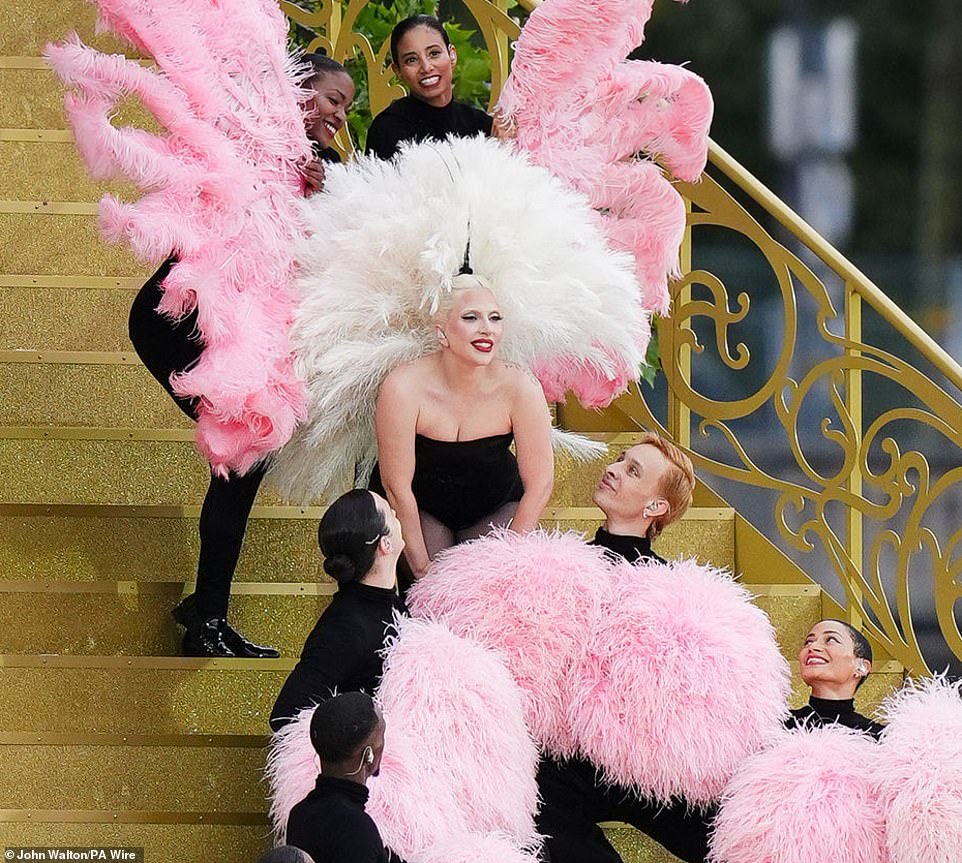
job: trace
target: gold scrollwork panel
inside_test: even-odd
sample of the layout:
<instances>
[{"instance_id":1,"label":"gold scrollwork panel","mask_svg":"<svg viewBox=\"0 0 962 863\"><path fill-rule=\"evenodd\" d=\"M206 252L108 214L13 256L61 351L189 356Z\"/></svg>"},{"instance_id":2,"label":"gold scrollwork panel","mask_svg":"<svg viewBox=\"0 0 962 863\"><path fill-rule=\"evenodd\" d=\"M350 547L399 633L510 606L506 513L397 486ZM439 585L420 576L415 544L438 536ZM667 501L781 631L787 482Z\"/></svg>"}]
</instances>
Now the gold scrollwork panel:
<instances>
[{"instance_id":1,"label":"gold scrollwork panel","mask_svg":"<svg viewBox=\"0 0 962 863\"><path fill-rule=\"evenodd\" d=\"M930 573L936 614L944 639L956 656L962 657L962 640L954 610L962 594L962 529L941 537L928 518L950 493L962 490L962 468L950 468L934 476L929 460L938 449L942 463L962 463L962 404L940 384L892 351L915 346L910 328L891 327L883 341L890 351L861 338L860 325L840 313L825 282L805 262L775 238L717 181L707 174L700 183L681 186L690 203L689 240L696 250L700 230L706 227L734 232L761 254L775 288L731 293L720 275L693 268L674 284L672 317L659 320L659 334L669 385L669 415L689 417L702 436L721 435L727 446L727 456L702 454L694 441L690 451L699 470L774 494L775 524L784 541L802 553L822 549L844 586L849 613L911 671L928 670L913 623L912 586L922 568ZM761 296L780 302L781 342L763 370L744 376L754 360L748 346L734 335ZM756 441L740 433L737 422L764 410L776 420L771 432L791 456L785 476L762 467L752 454ZM699 389L699 365L710 357L714 364L751 383L747 391L729 396ZM631 401L631 409L645 425L661 425L642 397ZM863 420L863 412L874 402L865 393L886 392L885 406ZM861 292L862 286L844 273L835 273L847 291ZM817 392L827 398L814 425L811 408ZM816 437L822 440L818 459L810 456L808 448ZM861 546L862 527L873 537L867 550ZM813 339L821 346L809 357L807 350ZM860 297L871 308L871 291ZM712 334L702 343L695 331ZM803 294L808 316L800 314ZM806 323L815 333L799 331ZM848 513L841 521L831 513Z\"/></svg>"}]
</instances>

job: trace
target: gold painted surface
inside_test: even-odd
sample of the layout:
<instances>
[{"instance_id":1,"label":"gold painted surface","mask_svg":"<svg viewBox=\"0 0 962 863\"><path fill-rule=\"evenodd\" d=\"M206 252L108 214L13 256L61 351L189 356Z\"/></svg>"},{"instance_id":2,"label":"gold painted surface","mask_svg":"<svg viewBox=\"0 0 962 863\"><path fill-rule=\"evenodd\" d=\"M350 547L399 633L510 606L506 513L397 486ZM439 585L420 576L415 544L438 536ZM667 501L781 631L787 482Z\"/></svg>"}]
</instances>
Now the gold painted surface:
<instances>
[{"instance_id":1,"label":"gold painted surface","mask_svg":"<svg viewBox=\"0 0 962 863\"><path fill-rule=\"evenodd\" d=\"M145 279L151 270L138 262L122 245L107 245L101 240L97 231L95 216L0 213L0 272L7 274L25 273L47 275L61 275L67 273L102 276L141 276Z\"/></svg>"},{"instance_id":2,"label":"gold painted surface","mask_svg":"<svg viewBox=\"0 0 962 863\"><path fill-rule=\"evenodd\" d=\"M754 603L768 614L776 633L778 642L783 656L790 660L796 659L806 636L813 625L821 619L821 597L817 594L812 596L772 595L755 596Z\"/></svg>"},{"instance_id":3,"label":"gold painted surface","mask_svg":"<svg viewBox=\"0 0 962 863\"><path fill-rule=\"evenodd\" d=\"M98 594L70 593L0 593L0 653L21 654L179 656L183 630L172 622L169 610L182 598L181 586L173 586L165 593ZM278 648L284 656L297 658L308 634L330 600L330 596L266 596L234 595L230 602L229 614L232 625L256 643L269 644Z\"/></svg>"},{"instance_id":4,"label":"gold painted surface","mask_svg":"<svg viewBox=\"0 0 962 863\"><path fill-rule=\"evenodd\" d=\"M136 668L0 667L0 690L5 694L0 703L0 731L23 731L72 733L143 734L266 734L270 711L288 672L279 670L183 669ZM251 665L265 661L251 660Z\"/></svg>"},{"instance_id":5,"label":"gold painted surface","mask_svg":"<svg viewBox=\"0 0 962 863\"><path fill-rule=\"evenodd\" d=\"M684 518L680 521L668 526L659 538L653 544L653 549L668 561L678 558L695 558L703 563L710 563L717 567L733 568L734 559L734 522L732 518L720 518L716 520L689 520Z\"/></svg>"},{"instance_id":6,"label":"gold painted surface","mask_svg":"<svg viewBox=\"0 0 962 863\"><path fill-rule=\"evenodd\" d=\"M920 674L927 670L914 629L909 577L930 579L941 630L950 648L962 659L962 635L954 611L962 592L958 555L962 531L944 525L937 512L962 481L962 467L931 468L931 455L948 465L962 464L962 404L954 394L892 351L917 352L956 387L962 385L962 368L870 281L719 147L712 143L713 175L680 187L690 201L689 241L696 255L703 230L732 232L756 250L772 274L768 285L755 278L751 284L727 284L723 274L694 269L672 285L673 315L658 320L658 334L669 390L668 411L677 440L689 440L696 470L772 494L778 540L803 553L818 550L829 562L845 590L848 615L886 652ZM763 368L740 338L739 326L757 305L778 305L783 333L778 354ZM764 210L805 243L844 288L844 307L819 275L762 227ZM659 425L642 395L636 394L614 410L647 427ZM718 392L707 389L718 375L701 373L701 363L725 368L747 385ZM769 418L769 434L740 434L739 421L762 412ZM871 310L883 328L873 343L861 333L862 316ZM816 467L814 441L831 452L831 466ZM724 444L724 455L699 449L708 435ZM722 175L748 193L738 198L714 178ZM863 399L862 393L882 393L883 401ZM774 445L785 455L779 460L770 457ZM762 465L787 464L785 469Z\"/></svg>"},{"instance_id":7,"label":"gold painted surface","mask_svg":"<svg viewBox=\"0 0 962 863\"><path fill-rule=\"evenodd\" d=\"M0 424L12 426L32 426L37 425L105 427L174 428L193 429L193 422L179 410L167 393L142 366L9 364L0 365Z\"/></svg>"},{"instance_id":8,"label":"gold painted surface","mask_svg":"<svg viewBox=\"0 0 962 863\"><path fill-rule=\"evenodd\" d=\"M44 46L48 41L64 38L70 31L76 31L86 43L108 52L124 52L124 46L112 37L95 34L96 11L94 6L82 0L57 0L51 3L40 0L23 0L16 2L4 1L0 6L0 55L19 56L40 56Z\"/></svg>"},{"instance_id":9,"label":"gold painted surface","mask_svg":"<svg viewBox=\"0 0 962 863\"><path fill-rule=\"evenodd\" d=\"M123 578L143 582L166 581L192 581L196 572L199 548L196 519L164 518L25 516L0 516L0 579L13 580L23 579L85 581ZM331 583L323 572L316 538L317 520L254 518L249 522L234 582L302 581Z\"/></svg>"},{"instance_id":10,"label":"gold painted surface","mask_svg":"<svg viewBox=\"0 0 962 863\"><path fill-rule=\"evenodd\" d=\"M625 863L677 863L678 858L671 854L647 836L630 827L610 828L605 830L605 835L615 848Z\"/></svg>"},{"instance_id":11,"label":"gold painted surface","mask_svg":"<svg viewBox=\"0 0 962 863\"><path fill-rule=\"evenodd\" d=\"M52 130L69 128L63 109L64 87L51 70L45 67L34 69L20 69L0 68L0 93L4 94L3 102L0 106L0 128L26 128ZM129 99L121 102L112 120L114 126L132 125L154 131L160 128L155 118L136 99ZM79 158L73 153L71 158L79 164Z\"/></svg>"},{"instance_id":12,"label":"gold painted surface","mask_svg":"<svg viewBox=\"0 0 962 863\"><path fill-rule=\"evenodd\" d=\"M254 861L262 853L272 847L269 837L269 828L264 825L251 826L136 824L5 823L0 826L0 832L7 847L99 847L143 847L146 863L183 863L187 861L201 861L210 858L212 849L216 849L216 858L225 861Z\"/></svg>"},{"instance_id":13,"label":"gold painted surface","mask_svg":"<svg viewBox=\"0 0 962 863\"><path fill-rule=\"evenodd\" d=\"M114 182L95 182L89 178L72 143L0 141L0 164L4 164L4 171L0 178L0 200L33 200L95 202L109 191L124 200L136 200L139 193L133 184Z\"/></svg>"},{"instance_id":14,"label":"gold painted surface","mask_svg":"<svg viewBox=\"0 0 962 863\"><path fill-rule=\"evenodd\" d=\"M1 287L0 304L4 311L0 318L0 350L26 349L68 351L131 351L131 346L127 334L127 319L135 294L131 290L119 289Z\"/></svg>"},{"instance_id":15,"label":"gold painted surface","mask_svg":"<svg viewBox=\"0 0 962 863\"><path fill-rule=\"evenodd\" d=\"M91 809L222 812L264 812L266 786L259 781L264 765L264 750L255 748L99 746L81 745L61 746L28 745L0 747L0 809Z\"/></svg>"},{"instance_id":16,"label":"gold painted surface","mask_svg":"<svg viewBox=\"0 0 962 863\"><path fill-rule=\"evenodd\" d=\"M200 502L206 490L209 474L202 460L187 442L71 440L30 440L0 439L0 500L8 502L121 503L161 503Z\"/></svg>"}]
</instances>

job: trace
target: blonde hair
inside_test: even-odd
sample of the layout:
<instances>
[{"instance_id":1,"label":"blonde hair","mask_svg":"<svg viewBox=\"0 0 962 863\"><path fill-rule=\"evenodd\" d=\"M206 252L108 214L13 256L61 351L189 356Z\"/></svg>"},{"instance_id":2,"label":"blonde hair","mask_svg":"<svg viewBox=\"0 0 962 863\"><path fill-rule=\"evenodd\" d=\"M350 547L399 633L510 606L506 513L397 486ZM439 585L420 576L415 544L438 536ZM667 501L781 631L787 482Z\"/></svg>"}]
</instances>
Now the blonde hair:
<instances>
[{"instance_id":1,"label":"blonde hair","mask_svg":"<svg viewBox=\"0 0 962 863\"><path fill-rule=\"evenodd\" d=\"M668 512L654 518L647 532L648 539L654 539L669 525L680 519L691 505L695 481L695 477L691 460L678 446L654 432L646 432L634 446L646 445L655 446L671 464L659 481L658 492L668 503Z\"/></svg>"},{"instance_id":2,"label":"blonde hair","mask_svg":"<svg viewBox=\"0 0 962 863\"><path fill-rule=\"evenodd\" d=\"M486 280L472 273L473 274L458 274L452 278L450 290L442 290L439 297L437 307L431 319L435 323L443 323L456 303L458 294L468 290L482 289L488 291L494 296L494 292Z\"/></svg>"}]
</instances>

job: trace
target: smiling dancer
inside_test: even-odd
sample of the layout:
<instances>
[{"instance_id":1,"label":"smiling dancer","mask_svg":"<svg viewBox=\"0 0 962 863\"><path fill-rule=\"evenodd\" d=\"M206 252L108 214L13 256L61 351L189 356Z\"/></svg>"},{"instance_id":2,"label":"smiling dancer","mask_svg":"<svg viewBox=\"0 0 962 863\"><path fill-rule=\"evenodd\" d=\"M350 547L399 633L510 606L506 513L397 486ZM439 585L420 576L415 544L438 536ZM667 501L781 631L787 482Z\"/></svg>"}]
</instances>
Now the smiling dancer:
<instances>
[{"instance_id":1,"label":"smiling dancer","mask_svg":"<svg viewBox=\"0 0 962 863\"><path fill-rule=\"evenodd\" d=\"M229 625L227 618L231 582L238 561L251 508L265 472L263 465L256 465L243 475L233 472L225 478L212 470L199 521L200 549L195 591L176 606L171 615L185 630L182 647L185 656L268 658L280 656L275 648L254 644ZM141 361L186 415L197 420L197 399L181 397L175 393L170 379L197 363L205 347L197 336L198 311L175 321L157 311L163 296L163 283L177 259L171 256L144 285L133 302L129 318L129 336ZM337 152L331 147L335 134L346 122L346 113L354 96L354 83L342 65L323 55L307 54L304 58L314 71L305 83L313 95L304 107L307 132L316 157L302 168L304 191L308 195L321 190L324 180L324 163L340 161Z\"/></svg>"},{"instance_id":2,"label":"smiling dancer","mask_svg":"<svg viewBox=\"0 0 962 863\"><path fill-rule=\"evenodd\" d=\"M415 579L423 576L438 551L487 533L494 526L510 524L518 532L535 529L553 487L553 463L550 416L542 389L531 375L497 357L505 325L497 300L481 280L469 272L460 273L435 318L438 350L392 371L384 381L377 402L375 418L379 463L372 476L372 488L382 491L398 513L406 543L405 557ZM508 448L515 441L517 460Z\"/></svg>"},{"instance_id":3,"label":"smiling dancer","mask_svg":"<svg viewBox=\"0 0 962 863\"><path fill-rule=\"evenodd\" d=\"M449 134L467 137L492 134L493 121L491 116L476 108L453 99L453 76L457 61L457 53L440 21L430 15L416 15L400 21L394 28L390 38L392 69L409 91L409 95L395 101L374 118L368 133L366 152L388 160L397 153L402 141L421 142L427 139L443 140Z\"/></svg>"},{"instance_id":4,"label":"smiling dancer","mask_svg":"<svg viewBox=\"0 0 962 863\"><path fill-rule=\"evenodd\" d=\"M854 708L855 693L871 672L873 655L869 642L860 631L848 623L833 619L826 619L817 623L807 635L799 654L802 680L811 688L811 696L807 705L792 711L792 717L788 722L789 727L829 725L835 723L865 732L877 739L886 727L856 712Z\"/></svg>"}]
</instances>

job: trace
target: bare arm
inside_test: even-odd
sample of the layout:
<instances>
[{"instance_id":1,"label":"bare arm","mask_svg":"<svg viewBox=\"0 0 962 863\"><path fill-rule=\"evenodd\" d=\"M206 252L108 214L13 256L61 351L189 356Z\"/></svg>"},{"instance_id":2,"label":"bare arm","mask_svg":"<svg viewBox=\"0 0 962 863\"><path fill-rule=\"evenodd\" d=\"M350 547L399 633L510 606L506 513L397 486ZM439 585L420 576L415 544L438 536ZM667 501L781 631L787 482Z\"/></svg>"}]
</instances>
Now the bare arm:
<instances>
[{"instance_id":1,"label":"bare arm","mask_svg":"<svg viewBox=\"0 0 962 863\"><path fill-rule=\"evenodd\" d=\"M540 383L520 371L512 413L512 425L515 441L518 463L524 491L512 522L512 528L522 533L537 528L542 513L549 500L553 486L554 466L551 438L551 422L549 410Z\"/></svg>"},{"instance_id":2,"label":"bare arm","mask_svg":"<svg viewBox=\"0 0 962 863\"><path fill-rule=\"evenodd\" d=\"M416 578L423 576L430 562L421 529L417 503L412 488L415 465L415 437L418 412L418 402L410 370L404 367L389 375L380 389L375 412L375 426L378 450L379 469L388 502L395 510L401 525L405 546L404 554Z\"/></svg>"}]
</instances>

